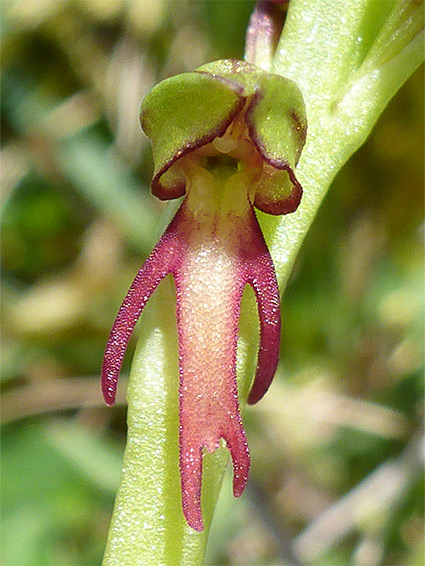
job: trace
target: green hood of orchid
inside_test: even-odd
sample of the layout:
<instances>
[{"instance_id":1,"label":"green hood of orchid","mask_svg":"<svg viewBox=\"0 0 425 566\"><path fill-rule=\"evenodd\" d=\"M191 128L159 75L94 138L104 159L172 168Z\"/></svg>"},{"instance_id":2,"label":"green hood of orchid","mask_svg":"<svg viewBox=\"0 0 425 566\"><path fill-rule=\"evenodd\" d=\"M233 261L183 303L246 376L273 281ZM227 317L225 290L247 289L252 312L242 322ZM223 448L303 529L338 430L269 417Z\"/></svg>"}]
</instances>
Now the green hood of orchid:
<instances>
[{"instance_id":1,"label":"green hood of orchid","mask_svg":"<svg viewBox=\"0 0 425 566\"><path fill-rule=\"evenodd\" d=\"M302 94L294 82L279 75L269 73L251 64L234 60L221 60L201 67L194 72L186 73L162 81L149 92L143 101L140 118L142 127L152 143L155 168L152 183L152 193L164 201L182 196L186 190L186 176L184 170L184 157L224 136L235 123L239 123L238 140L248 142L262 167L257 177L253 204L262 211L271 214L284 214L295 211L303 194L294 172L306 137L307 120ZM237 152L233 156L231 150L226 152L246 166L251 167Z\"/></svg>"}]
</instances>

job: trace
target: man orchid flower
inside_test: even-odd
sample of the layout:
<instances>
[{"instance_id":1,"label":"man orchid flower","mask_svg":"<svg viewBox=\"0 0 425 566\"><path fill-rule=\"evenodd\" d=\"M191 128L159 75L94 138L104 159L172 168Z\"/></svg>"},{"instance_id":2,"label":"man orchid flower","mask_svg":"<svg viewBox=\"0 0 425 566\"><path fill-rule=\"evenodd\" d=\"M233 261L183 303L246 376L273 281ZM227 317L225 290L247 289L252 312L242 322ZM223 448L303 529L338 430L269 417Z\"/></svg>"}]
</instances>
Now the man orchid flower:
<instances>
[{"instance_id":1,"label":"man orchid flower","mask_svg":"<svg viewBox=\"0 0 425 566\"><path fill-rule=\"evenodd\" d=\"M102 370L102 390L107 405L114 403L119 372L129 339L147 301L162 279L170 273L175 279L179 349L179 427L180 467L183 512L189 525L198 532L203 529L200 498L203 450L214 452L223 437L230 452L234 467L233 492L236 497L241 496L247 481L250 463L249 450L240 414L236 377L237 338L241 299L245 285L252 286L257 300L260 325L260 342L256 374L247 402L256 403L267 391L277 367L280 342L280 299L273 263L262 234L253 207L270 214L279 215L294 212L300 203L302 189L294 173L306 136L305 109L302 96L294 82L241 61L224 60L205 65L196 71L167 79L152 89L144 99L141 111L141 124L152 144L155 167L151 188L154 195L163 200L185 197L176 215L135 278L114 322L107 345Z\"/></svg>"}]
</instances>

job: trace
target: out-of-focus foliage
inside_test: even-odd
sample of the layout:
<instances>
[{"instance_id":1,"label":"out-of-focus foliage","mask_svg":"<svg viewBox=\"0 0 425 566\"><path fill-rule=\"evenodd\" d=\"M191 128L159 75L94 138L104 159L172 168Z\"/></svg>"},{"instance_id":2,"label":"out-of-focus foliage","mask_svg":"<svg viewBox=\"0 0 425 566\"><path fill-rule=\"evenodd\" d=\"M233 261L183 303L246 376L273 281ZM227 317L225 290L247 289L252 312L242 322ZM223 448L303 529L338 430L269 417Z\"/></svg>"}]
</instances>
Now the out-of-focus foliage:
<instances>
[{"instance_id":1,"label":"out-of-focus foliage","mask_svg":"<svg viewBox=\"0 0 425 566\"><path fill-rule=\"evenodd\" d=\"M162 205L149 195L152 155L138 124L139 104L145 92L159 80L221 57L242 57L244 31L253 3L236 1L98 0L7 0L2 5L2 110L3 144L1 153L3 337L2 346L3 427L2 440L2 563L6 566L100 564L118 479L125 436L125 410L103 408L97 377L110 324L130 281L161 230L157 225ZM417 566L423 562L423 493L420 448L423 413L423 126L423 70L418 71L395 97L367 143L339 174L305 243L283 301L284 330L281 365L273 387L259 406L247 409L244 416L253 459L251 477L244 498L234 502L227 484L215 518L209 548L208 564L256 564L295 563Z\"/></svg>"}]
</instances>

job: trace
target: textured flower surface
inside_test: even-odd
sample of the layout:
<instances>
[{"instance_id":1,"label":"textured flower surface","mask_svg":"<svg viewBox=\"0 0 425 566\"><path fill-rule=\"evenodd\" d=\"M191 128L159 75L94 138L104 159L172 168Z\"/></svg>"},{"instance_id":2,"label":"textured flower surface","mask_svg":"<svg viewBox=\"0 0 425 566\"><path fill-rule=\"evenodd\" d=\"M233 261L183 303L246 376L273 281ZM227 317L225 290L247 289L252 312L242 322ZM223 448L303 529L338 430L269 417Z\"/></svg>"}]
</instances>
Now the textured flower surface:
<instances>
[{"instance_id":1,"label":"textured flower surface","mask_svg":"<svg viewBox=\"0 0 425 566\"><path fill-rule=\"evenodd\" d=\"M193 73L187 73L165 80L150 91L142 104L141 123L152 144L155 167L152 185L153 194L163 200L186 196L175 217L135 278L114 322L106 349L102 371L102 388L106 404L114 404L118 376L129 339L147 301L162 279L169 274L173 275L176 287L179 360L180 465L183 512L189 525L197 531L204 529L200 504L203 450L211 452L219 447L220 440L224 439L232 457L234 471L233 490L235 496L240 496L246 484L250 462L248 446L241 419L236 378L236 360L240 305L245 284L252 286L257 300L260 325L260 342L256 374L247 402L256 403L268 389L277 367L280 341L280 301L274 267L254 211L254 206L266 213L278 215L295 211L303 194L294 172L306 137L305 109L301 93L293 82L281 76L268 73L250 64L233 60L225 60L205 65Z\"/></svg>"}]
</instances>

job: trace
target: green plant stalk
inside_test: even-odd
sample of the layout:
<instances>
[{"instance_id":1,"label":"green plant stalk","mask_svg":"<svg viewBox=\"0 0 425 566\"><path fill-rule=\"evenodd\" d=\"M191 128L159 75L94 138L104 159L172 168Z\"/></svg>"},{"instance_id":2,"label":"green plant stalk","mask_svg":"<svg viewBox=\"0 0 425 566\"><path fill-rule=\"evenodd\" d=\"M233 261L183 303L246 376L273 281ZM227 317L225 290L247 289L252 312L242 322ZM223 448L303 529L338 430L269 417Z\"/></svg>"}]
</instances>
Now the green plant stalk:
<instances>
[{"instance_id":1,"label":"green plant stalk","mask_svg":"<svg viewBox=\"0 0 425 566\"><path fill-rule=\"evenodd\" d=\"M295 213L282 217L272 217L259 212L259 219L273 258L282 292L291 271L300 246L336 173L365 140L388 102L423 59L423 6L402 0L377 3L373 0L349 0L331 3L327 0L291 0L288 16L270 70L291 78L300 86L306 102L309 127L307 142L297 168L297 175L305 189L302 203ZM141 331L128 386L128 438L121 481L116 500L103 565L190 565L202 563L215 504L228 458L227 450L220 449L204 458L202 504L206 530L199 534L188 527L182 515L178 460L178 364L174 288L168 277L160 286L142 316ZM255 367L258 338L256 307L251 293L247 290L242 306L238 355L238 385L242 405L246 398Z\"/></svg>"}]
</instances>

